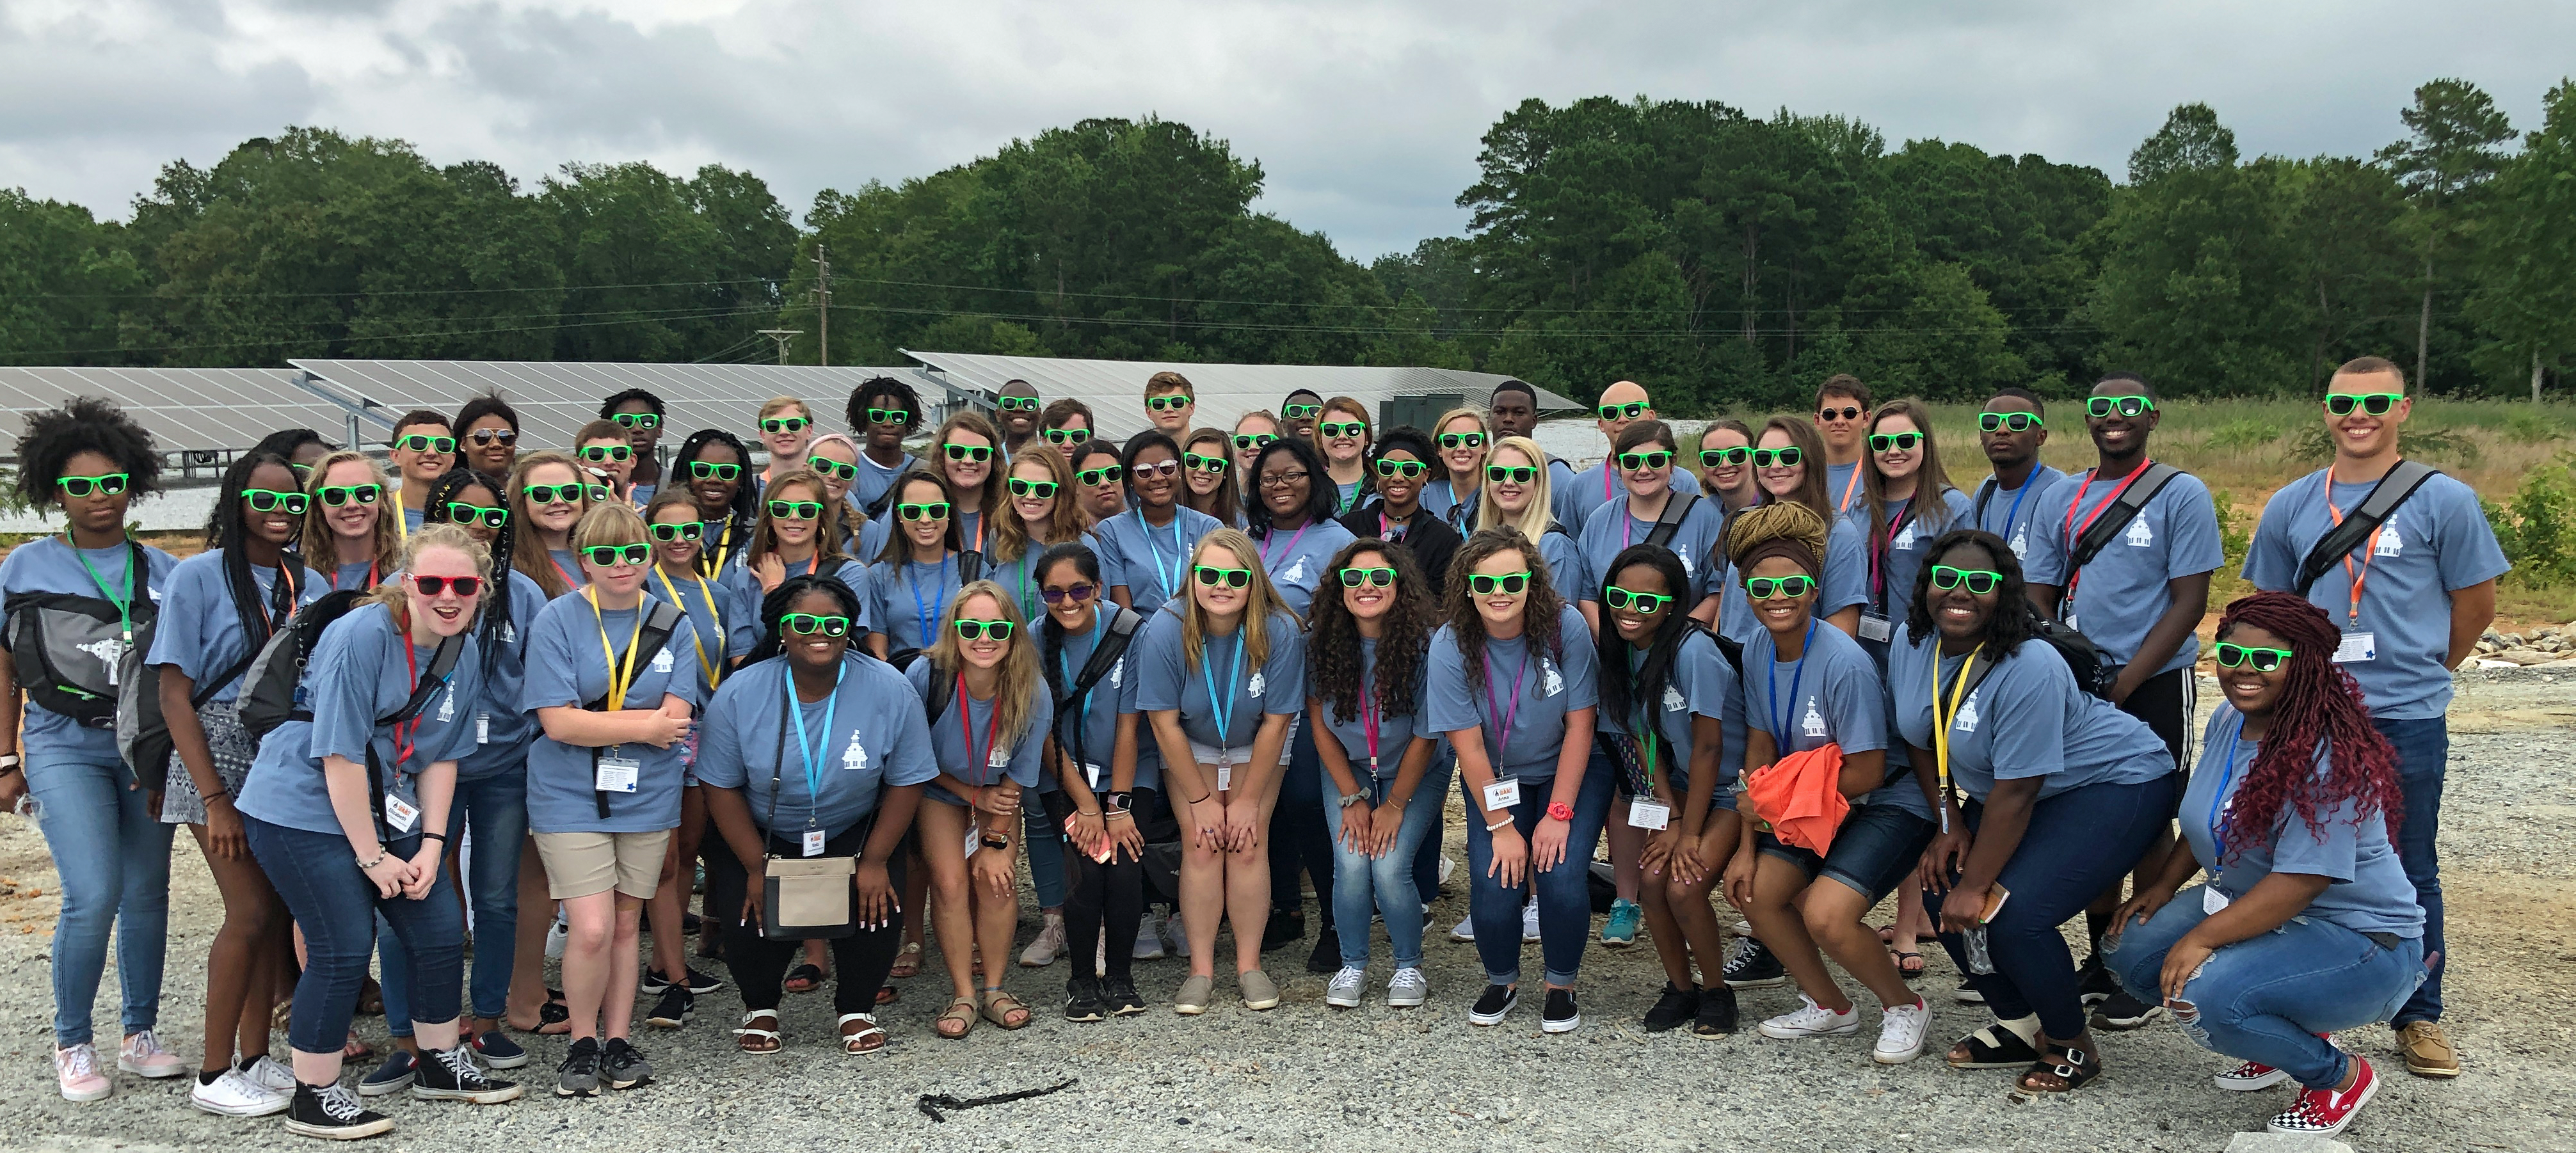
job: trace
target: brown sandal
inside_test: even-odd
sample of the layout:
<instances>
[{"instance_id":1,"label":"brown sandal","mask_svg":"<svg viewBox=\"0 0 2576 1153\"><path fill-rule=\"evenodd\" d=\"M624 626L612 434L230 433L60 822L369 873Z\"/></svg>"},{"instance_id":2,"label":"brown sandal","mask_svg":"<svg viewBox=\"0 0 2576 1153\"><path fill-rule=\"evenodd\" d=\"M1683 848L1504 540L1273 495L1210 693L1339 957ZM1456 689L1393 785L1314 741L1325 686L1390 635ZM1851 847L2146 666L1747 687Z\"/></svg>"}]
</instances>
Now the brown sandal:
<instances>
[{"instance_id":1,"label":"brown sandal","mask_svg":"<svg viewBox=\"0 0 2576 1153\"><path fill-rule=\"evenodd\" d=\"M923 950L922 943L918 941L907 942L901 947L889 973L890 979L905 979L918 975L922 966Z\"/></svg>"},{"instance_id":2,"label":"brown sandal","mask_svg":"<svg viewBox=\"0 0 2576 1153\"><path fill-rule=\"evenodd\" d=\"M1026 1005L1005 991L998 989L985 990L985 1001L982 1012L985 1019L1007 1030L1016 1030L1026 1027L1032 1019L1032 1013ZM1014 1021L1010 1015L1015 1012L1019 1015Z\"/></svg>"},{"instance_id":3,"label":"brown sandal","mask_svg":"<svg viewBox=\"0 0 2576 1153\"><path fill-rule=\"evenodd\" d=\"M970 997L957 997L934 1019L934 1031L944 1039L961 1040L968 1036L976 1020L976 1001Z\"/></svg>"}]
</instances>

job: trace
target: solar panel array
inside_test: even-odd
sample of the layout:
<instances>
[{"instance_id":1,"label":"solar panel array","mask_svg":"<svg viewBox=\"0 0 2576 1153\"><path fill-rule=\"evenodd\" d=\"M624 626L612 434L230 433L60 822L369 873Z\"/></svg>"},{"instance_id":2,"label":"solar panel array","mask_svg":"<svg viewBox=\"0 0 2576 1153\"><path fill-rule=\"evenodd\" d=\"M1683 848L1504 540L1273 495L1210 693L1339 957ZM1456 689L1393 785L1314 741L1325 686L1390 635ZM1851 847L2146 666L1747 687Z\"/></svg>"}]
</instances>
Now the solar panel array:
<instances>
[{"instance_id":1,"label":"solar panel array","mask_svg":"<svg viewBox=\"0 0 2576 1153\"><path fill-rule=\"evenodd\" d=\"M344 437L345 410L297 384L301 373L287 369L0 367L0 405L10 416L0 420L0 455L15 456L25 414L58 407L77 396L102 396L117 401L151 433L162 451L247 449L269 433L282 428L308 427L335 441Z\"/></svg>"}]
</instances>

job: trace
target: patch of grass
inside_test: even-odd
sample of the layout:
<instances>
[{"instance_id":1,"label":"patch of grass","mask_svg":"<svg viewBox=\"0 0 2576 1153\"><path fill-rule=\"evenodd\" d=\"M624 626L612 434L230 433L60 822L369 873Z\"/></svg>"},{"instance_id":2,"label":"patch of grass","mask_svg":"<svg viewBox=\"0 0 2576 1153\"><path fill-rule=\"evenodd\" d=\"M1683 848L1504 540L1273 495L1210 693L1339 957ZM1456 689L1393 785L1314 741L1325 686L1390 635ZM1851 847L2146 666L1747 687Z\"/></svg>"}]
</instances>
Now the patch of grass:
<instances>
[{"instance_id":1,"label":"patch of grass","mask_svg":"<svg viewBox=\"0 0 2576 1153\"><path fill-rule=\"evenodd\" d=\"M2278 425L2256 417L2231 421L2212 429L2202 441L2202 447L2211 451L2230 452L2263 448L2279 442L2284 430Z\"/></svg>"}]
</instances>

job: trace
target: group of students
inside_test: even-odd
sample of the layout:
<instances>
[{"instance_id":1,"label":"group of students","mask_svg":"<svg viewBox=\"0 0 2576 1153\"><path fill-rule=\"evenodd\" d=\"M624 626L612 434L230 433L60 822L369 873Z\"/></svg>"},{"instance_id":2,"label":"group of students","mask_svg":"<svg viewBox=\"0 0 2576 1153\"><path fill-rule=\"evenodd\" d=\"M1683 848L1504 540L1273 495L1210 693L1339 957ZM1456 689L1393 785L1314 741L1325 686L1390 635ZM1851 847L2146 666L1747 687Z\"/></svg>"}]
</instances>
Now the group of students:
<instances>
[{"instance_id":1,"label":"group of students","mask_svg":"<svg viewBox=\"0 0 2576 1153\"><path fill-rule=\"evenodd\" d=\"M2370 1064L2321 1034L2391 1020L2410 1071L2457 1075L2440 1018L2441 906L2434 856L2451 668L2485 628L2504 561L2467 488L2396 454L2410 404L2397 366L2372 358L2342 366L2323 405L2336 461L2267 505L2214 653L2225 702L2191 742L2198 626L2222 550L2207 488L2148 454L2160 402L2145 379L2114 373L2082 401L2099 467L2066 476L2040 463L2042 399L2006 388L1977 414L1993 477L1964 494L1947 481L1926 408L1836 376L1805 416L1710 423L1687 450L1633 382L1598 399L1608 458L1580 472L1533 441L1539 394L1515 380L1424 429L1375 427L1365 404L1300 392L1225 429L1198 426L1190 382L1158 372L1143 390L1150 429L1113 446L1083 404L1010 382L990 418L961 410L909 452L925 414L908 385L879 377L848 398L849 434L820 435L804 401L778 397L759 411L759 448L712 428L661 454L663 403L642 391L612 396L567 450L518 451L518 416L496 396L402 417L379 464L300 429L274 435L227 470L202 552L181 562L125 536L127 503L160 487L151 438L111 403L85 398L28 419L16 485L68 525L0 561L7 648L0 805L29 797L63 881L54 959L58 1081L72 1101L111 1093L88 1019L113 928L124 1000L118 1069L151 1078L192 1072L155 1037L172 825L189 825L222 893L194 1103L329 1138L385 1132L368 1094L496 1104L524 1091L492 1074L532 1060L509 1032L568 1034L555 1091L581 1097L650 1081L632 1017L676 1028L720 981L688 966L686 898L702 857L707 935L744 999L738 1050L779 1054L784 993L830 983L843 1053L887 1045L877 1014L935 926L952 991L933 1032L1025 1028L1034 1010L1005 989L1024 855L1045 918L1021 965L1071 961L1062 1013L1077 1022L1145 1012L1131 960L1181 952L1180 1014L1214 1006L1220 927L1232 927L1234 990L1248 1010L1280 1003L1262 953L1303 936L1302 880L1316 887L1327 1005L1364 1001L1375 925L1389 938L1388 1006L1425 1005L1424 940L1452 784L1464 810L1471 939L1486 976L1467 1018L1496 1026L1518 1007L1524 943L1539 945L1543 1032L1579 1028L1575 983L1593 936L1592 861L1606 841L1615 893L1600 945L1650 936L1667 980L1644 1029L1735 1032L1738 989L1795 983L1801 1005L1757 1026L1779 1040L1855 1034L1860 1014L1825 957L1879 999L1878 1062L1916 1058L1931 1026L1916 941L1936 937L1994 1019L1949 1048L1954 1068L2016 1068L2022 1092L2071 1092L2102 1070L2093 1030L2133 1028L2168 1010L2200 1044L2243 1061L2220 1088L2302 1087L2273 1129L2337 1133L2377 1088ZM397 1050L351 1089L340 1071L375 951ZM269 1055L272 1003L291 986L288 1062ZM2058 928L2083 910L2095 950L2079 967ZM560 923L562 988L542 982L549 923ZM1863 918L1894 894L1896 922L1874 931Z\"/></svg>"}]
</instances>

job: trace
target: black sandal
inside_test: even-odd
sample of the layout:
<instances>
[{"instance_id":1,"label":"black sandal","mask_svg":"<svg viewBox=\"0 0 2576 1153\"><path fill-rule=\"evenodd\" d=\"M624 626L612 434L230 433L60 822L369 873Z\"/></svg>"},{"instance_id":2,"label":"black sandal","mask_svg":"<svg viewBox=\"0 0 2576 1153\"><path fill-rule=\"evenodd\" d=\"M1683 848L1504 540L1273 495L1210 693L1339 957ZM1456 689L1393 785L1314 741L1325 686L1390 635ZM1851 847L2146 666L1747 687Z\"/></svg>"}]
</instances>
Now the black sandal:
<instances>
[{"instance_id":1,"label":"black sandal","mask_svg":"<svg viewBox=\"0 0 2576 1153\"><path fill-rule=\"evenodd\" d=\"M786 974L783 983L786 992L793 993L813 992L823 987L826 975L821 968L810 963L804 963L796 966ZM806 982L805 987L800 989L795 986L798 981Z\"/></svg>"},{"instance_id":2,"label":"black sandal","mask_svg":"<svg viewBox=\"0 0 2576 1153\"><path fill-rule=\"evenodd\" d=\"M2046 1046L2047 1056L2036 1062L2016 1079L2016 1087L2021 1092L2031 1094L2052 1094L2072 1092L2102 1074L2098 1059L2080 1049L2051 1042ZM2061 1087L2051 1088L2036 1086L2031 1083L2032 1077L2043 1074L2055 1076L2063 1083Z\"/></svg>"},{"instance_id":3,"label":"black sandal","mask_svg":"<svg viewBox=\"0 0 2576 1153\"><path fill-rule=\"evenodd\" d=\"M1926 971L1927 966L1922 954L1916 951L1906 950L1898 950L1893 955L1896 966L1903 980L1912 981L1921 978Z\"/></svg>"},{"instance_id":4,"label":"black sandal","mask_svg":"<svg viewBox=\"0 0 2576 1153\"><path fill-rule=\"evenodd\" d=\"M1953 1048L1966 1047L1969 1059L1947 1058L1947 1063L1954 1069L1969 1070L2026 1067L2043 1060L2041 1053L2016 1033L1998 1023L1989 1025L1962 1038Z\"/></svg>"}]
</instances>

